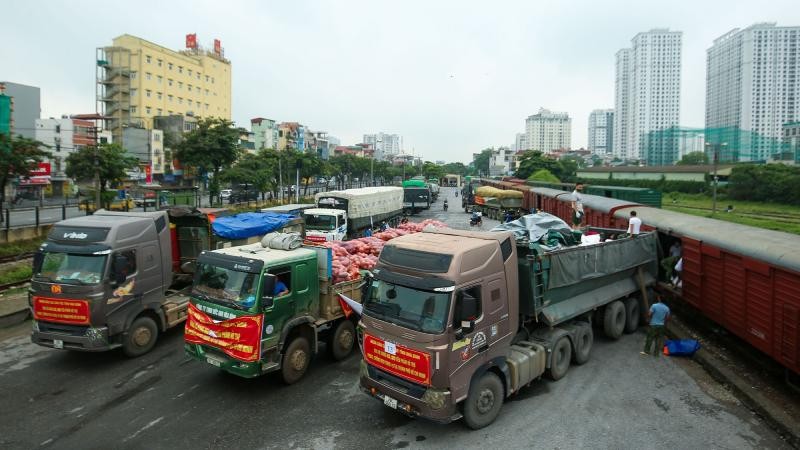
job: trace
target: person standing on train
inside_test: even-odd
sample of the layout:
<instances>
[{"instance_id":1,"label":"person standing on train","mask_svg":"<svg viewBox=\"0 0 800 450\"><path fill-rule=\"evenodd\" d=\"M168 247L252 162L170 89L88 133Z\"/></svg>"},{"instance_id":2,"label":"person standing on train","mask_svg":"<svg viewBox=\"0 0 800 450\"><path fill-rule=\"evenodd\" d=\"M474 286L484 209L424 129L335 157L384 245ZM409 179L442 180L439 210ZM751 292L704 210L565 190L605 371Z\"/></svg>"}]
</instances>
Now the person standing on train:
<instances>
[{"instance_id":1,"label":"person standing on train","mask_svg":"<svg viewBox=\"0 0 800 450\"><path fill-rule=\"evenodd\" d=\"M632 236L632 237L640 234L640 230L642 222L637 216L636 211L631 211L630 214L629 225L628 230L628 234Z\"/></svg>"},{"instance_id":2,"label":"person standing on train","mask_svg":"<svg viewBox=\"0 0 800 450\"><path fill-rule=\"evenodd\" d=\"M581 193L583 189L583 184L579 183L575 185L575 189L572 193L573 199L572 204L573 216L573 220L572 229L580 229L583 221L584 212Z\"/></svg>"}]
</instances>

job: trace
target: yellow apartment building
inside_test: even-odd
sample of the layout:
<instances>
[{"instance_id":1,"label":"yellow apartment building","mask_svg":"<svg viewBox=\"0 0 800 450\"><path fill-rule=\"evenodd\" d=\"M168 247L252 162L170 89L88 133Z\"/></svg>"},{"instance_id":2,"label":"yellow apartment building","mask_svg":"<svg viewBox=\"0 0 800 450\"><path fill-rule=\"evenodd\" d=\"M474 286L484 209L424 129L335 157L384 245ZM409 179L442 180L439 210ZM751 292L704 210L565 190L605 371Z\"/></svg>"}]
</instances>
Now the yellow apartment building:
<instances>
[{"instance_id":1,"label":"yellow apartment building","mask_svg":"<svg viewBox=\"0 0 800 450\"><path fill-rule=\"evenodd\" d=\"M122 128L130 126L152 129L154 116L179 115L201 117L218 117L231 120L231 62L225 59L220 47L216 44L214 51L196 47L178 51L172 50L140 38L125 34L113 39L113 46L97 48L96 88L97 112L104 116L106 129L112 132L115 142L121 142Z\"/></svg>"}]
</instances>

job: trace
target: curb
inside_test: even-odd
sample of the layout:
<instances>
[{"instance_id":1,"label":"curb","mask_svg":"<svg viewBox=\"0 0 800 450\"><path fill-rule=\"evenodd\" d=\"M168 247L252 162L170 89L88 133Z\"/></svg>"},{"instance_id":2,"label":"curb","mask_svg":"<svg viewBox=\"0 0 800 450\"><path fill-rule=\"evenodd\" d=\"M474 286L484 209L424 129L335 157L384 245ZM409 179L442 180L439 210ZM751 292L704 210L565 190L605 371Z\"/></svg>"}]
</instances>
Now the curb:
<instances>
[{"instance_id":1,"label":"curb","mask_svg":"<svg viewBox=\"0 0 800 450\"><path fill-rule=\"evenodd\" d=\"M29 318L30 314L30 310L27 299L26 297L12 298L0 299L0 328L6 328L23 322Z\"/></svg>"},{"instance_id":2,"label":"curb","mask_svg":"<svg viewBox=\"0 0 800 450\"><path fill-rule=\"evenodd\" d=\"M796 448L800 448L800 426L784 411L758 392L753 390L748 382L729 369L715 357L708 352L701 348L693 357L714 379L730 387L740 400L763 419L786 440L788 444ZM674 339L691 339L683 324L676 324L673 319L667 326L667 334Z\"/></svg>"},{"instance_id":3,"label":"curb","mask_svg":"<svg viewBox=\"0 0 800 450\"><path fill-rule=\"evenodd\" d=\"M23 309L25 310L19 310L15 312L5 314L0 317L0 328L7 328L16 325L25 321L30 317L30 312L28 308Z\"/></svg>"}]
</instances>

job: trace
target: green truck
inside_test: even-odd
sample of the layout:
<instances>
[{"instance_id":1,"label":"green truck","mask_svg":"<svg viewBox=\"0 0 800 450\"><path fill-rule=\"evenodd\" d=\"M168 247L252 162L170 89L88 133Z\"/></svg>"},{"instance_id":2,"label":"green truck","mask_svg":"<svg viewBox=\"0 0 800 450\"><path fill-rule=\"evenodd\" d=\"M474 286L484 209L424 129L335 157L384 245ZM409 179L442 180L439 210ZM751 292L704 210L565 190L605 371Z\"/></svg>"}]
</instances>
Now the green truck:
<instances>
[{"instance_id":1,"label":"green truck","mask_svg":"<svg viewBox=\"0 0 800 450\"><path fill-rule=\"evenodd\" d=\"M360 301L362 281L360 275L355 279L334 284L333 251L327 247L308 245L296 247L301 241L296 234L273 234L265 236L261 243L202 252L198 258L195 278L190 294L190 304L185 333L185 351L187 355L238 376L249 378L280 370L283 381L288 384L298 381L306 371L312 358L318 351L322 342L335 360L342 360L352 352L355 340L355 318L343 311L338 294L343 294L356 301Z\"/></svg>"}]
</instances>

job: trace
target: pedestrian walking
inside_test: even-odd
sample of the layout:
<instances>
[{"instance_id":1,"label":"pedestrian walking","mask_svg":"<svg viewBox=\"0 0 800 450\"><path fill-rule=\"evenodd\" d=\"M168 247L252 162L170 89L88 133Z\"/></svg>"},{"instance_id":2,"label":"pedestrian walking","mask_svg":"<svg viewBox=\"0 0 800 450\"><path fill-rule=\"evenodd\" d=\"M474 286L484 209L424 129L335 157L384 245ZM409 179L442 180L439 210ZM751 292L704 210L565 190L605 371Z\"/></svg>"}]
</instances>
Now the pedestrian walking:
<instances>
[{"instance_id":1,"label":"pedestrian walking","mask_svg":"<svg viewBox=\"0 0 800 450\"><path fill-rule=\"evenodd\" d=\"M651 306L648 312L649 326L645 342L644 349L640 354L646 356L651 353L651 344L652 346L652 356L660 356L664 343L665 329L670 317L670 309L664 304L660 295L656 294L657 302Z\"/></svg>"}]
</instances>

